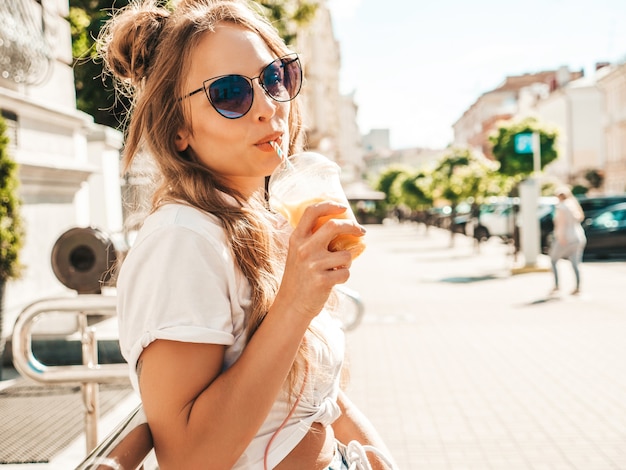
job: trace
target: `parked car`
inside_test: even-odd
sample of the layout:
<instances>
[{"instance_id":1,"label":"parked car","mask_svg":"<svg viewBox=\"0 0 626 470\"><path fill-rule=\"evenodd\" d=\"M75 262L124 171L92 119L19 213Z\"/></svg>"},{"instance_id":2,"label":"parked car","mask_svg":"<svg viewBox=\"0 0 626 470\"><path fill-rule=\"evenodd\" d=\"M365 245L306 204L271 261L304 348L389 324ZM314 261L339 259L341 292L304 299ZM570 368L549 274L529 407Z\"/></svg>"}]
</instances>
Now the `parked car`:
<instances>
[{"instance_id":1,"label":"parked car","mask_svg":"<svg viewBox=\"0 0 626 470\"><path fill-rule=\"evenodd\" d=\"M518 216L520 202L519 198L496 198L481 206L478 224L474 231L475 237L481 240L485 240L493 236L499 237L506 241L513 240L515 236L515 226L520 227L521 222ZM553 219L554 209L558 201L556 197L539 197L537 213L540 227L540 239L542 252L546 253L550 243L551 235L553 228Z\"/></svg>"},{"instance_id":2,"label":"parked car","mask_svg":"<svg viewBox=\"0 0 626 470\"><path fill-rule=\"evenodd\" d=\"M470 235L469 226L472 222L473 215L472 210L473 207L472 204L464 201L464 202L459 203L456 207L453 219L452 219L450 228L453 232L468 235Z\"/></svg>"},{"instance_id":3,"label":"parked car","mask_svg":"<svg viewBox=\"0 0 626 470\"><path fill-rule=\"evenodd\" d=\"M609 257L612 255L626 254L626 202L622 202L611 206L602 211L594 217L585 220L583 224L587 238L587 244L584 252L584 256Z\"/></svg>"},{"instance_id":4,"label":"parked car","mask_svg":"<svg viewBox=\"0 0 626 470\"><path fill-rule=\"evenodd\" d=\"M598 215L609 207L615 204L626 202L626 194L622 194L620 195L597 196L585 197L587 196L578 197L578 200L582 208L585 215L585 220L588 221Z\"/></svg>"},{"instance_id":5,"label":"parked car","mask_svg":"<svg viewBox=\"0 0 626 470\"><path fill-rule=\"evenodd\" d=\"M478 223L474 230L475 237L481 240L484 240L494 236L502 238L506 240L513 237L515 218L515 213L519 205L519 198L507 198L493 198L488 202L481 205L479 210Z\"/></svg>"},{"instance_id":6,"label":"parked car","mask_svg":"<svg viewBox=\"0 0 626 470\"><path fill-rule=\"evenodd\" d=\"M433 207L428 210L428 223L429 225L445 229L449 228L451 223L450 218L452 211L451 207L446 205L446 206L437 207Z\"/></svg>"}]
</instances>

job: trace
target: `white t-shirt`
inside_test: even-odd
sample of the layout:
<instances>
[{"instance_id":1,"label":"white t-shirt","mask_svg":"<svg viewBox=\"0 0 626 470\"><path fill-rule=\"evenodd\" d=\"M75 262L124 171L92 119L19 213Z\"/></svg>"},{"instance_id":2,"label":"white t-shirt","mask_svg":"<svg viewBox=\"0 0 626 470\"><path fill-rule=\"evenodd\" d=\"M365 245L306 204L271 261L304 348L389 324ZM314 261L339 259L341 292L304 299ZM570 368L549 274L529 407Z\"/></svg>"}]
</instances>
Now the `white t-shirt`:
<instances>
[{"instance_id":1,"label":"white t-shirt","mask_svg":"<svg viewBox=\"0 0 626 470\"><path fill-rule=\"evenodd\" d=\"M251 304L250 285L236 263L220 222L215 216L182 204L168 204L160 208L147 218L121 268L117 283L120 342L122 352L129 365L131 381L135 390L139 391L136 370L137 361L144 348L157 339L198 343L219 344L225 346L224 370L228 369L240 356L246 341L244 323ZM339 388L339 377L344 354L344 337L339 325L324 309L311 323L314 328L324 332L324 341L307 332L307 341L317 358L316 370L309 371L306 391L289 421L274 439L267 458L270 469L282 461L306 434L313 422L330 425L341 414L336 401ZM291 406L284 392L278 398L254 439L233 469L263 469L264 450L272 436L288 414Z\"/></svg>"},{"instance_id":2,"label":"white t-shirt","mask_svg":"<svg viewBox=\"0 0 626 470\"><path fill-rule=\"evenodd\" d=\"M585 242L586 238L584 230L581 225L582 218L584 217L582 213L579 214L579 209L572 203L567 200L559 202L556 206L554 218L555 234L559 240L563 240L568 244L572 244Z\"/></svg>"}]
</instances>

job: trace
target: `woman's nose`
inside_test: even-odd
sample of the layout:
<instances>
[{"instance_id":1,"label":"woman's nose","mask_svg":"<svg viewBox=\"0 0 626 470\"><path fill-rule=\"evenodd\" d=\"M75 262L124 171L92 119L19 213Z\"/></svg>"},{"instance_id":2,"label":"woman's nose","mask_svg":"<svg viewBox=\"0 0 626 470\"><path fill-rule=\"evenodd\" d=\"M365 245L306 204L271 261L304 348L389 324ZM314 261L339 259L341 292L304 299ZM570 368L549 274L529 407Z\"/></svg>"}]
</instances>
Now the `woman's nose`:
<instances>
[{"instance_id":1,"label":"woman's nose","mask_svg":"<svg viewBox=\"0 0 626 470\"><path fill-rule=\"evenodd\" d=\"M256 120L267 120L272 118L275 114L280 103L271 98L261 85L258 80L253 80L254 92L254 96L253 105L251 111Z\"/></svg>"}]
</instances>

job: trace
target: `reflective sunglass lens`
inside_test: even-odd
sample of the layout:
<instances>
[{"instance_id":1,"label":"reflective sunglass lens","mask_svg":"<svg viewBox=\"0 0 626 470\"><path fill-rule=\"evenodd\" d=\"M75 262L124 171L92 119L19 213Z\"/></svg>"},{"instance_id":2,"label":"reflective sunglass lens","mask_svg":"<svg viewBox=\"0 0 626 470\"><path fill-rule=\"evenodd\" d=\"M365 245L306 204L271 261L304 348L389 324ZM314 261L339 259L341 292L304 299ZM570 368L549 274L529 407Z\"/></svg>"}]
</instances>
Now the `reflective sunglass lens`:
<instances>
[{"instance_id":1,"label":"reflective sunglass lens","mask_svg":"<svg viewBox=\"0 0 626 470\"><path fill-rule=\"evenodd\" d=\"M274 61L264 69L261 75L262 85L272 98L279 99L285 94L285 90L283 80L283 76L282 63L279 61Z\"/></svg>"},{"instance_id":2,"label":"reflective sunglass lens","mask_svg":"<svg viewBox=\"0 0 626 470\"><path fill-rule=\"evenodd\" d=\"M245 77L238 75L229 75L212 82L209 86L207 94L210 101L216 110L223 116L232 119L238 118L247 113L252 105L253 92L250 83Z\"/></svg>"},{"instance_id":3,"label":"reflective sunglass lens","mask_svg":"<svg viewBox=\"0 0 626 470\"><path fill-rule=\"evenodd\" d=\"M262 84L264 88L271 97L277 101L282 102L292 100L299 93L301 82L301 67L296 55L279 58L267 66L263 71L261 75Z\"/></svg>"}]
</instances>

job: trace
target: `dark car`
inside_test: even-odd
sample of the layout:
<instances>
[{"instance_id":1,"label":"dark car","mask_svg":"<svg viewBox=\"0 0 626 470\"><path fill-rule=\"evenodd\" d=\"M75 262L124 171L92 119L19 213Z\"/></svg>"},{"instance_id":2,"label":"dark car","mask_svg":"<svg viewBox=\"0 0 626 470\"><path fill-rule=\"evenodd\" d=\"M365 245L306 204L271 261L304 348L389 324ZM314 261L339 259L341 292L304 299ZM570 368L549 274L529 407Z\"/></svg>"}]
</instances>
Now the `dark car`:
<instances>
[{"instance_id":1,"label":"dark car","mask_svg":"<svg viewBox=\"0 0 626 470\"><path fill-rule=\"evenodd\" d=\"M578 200L585 215L585 220L588 222L609 207L615 204L626 202L626 194L622 194L620 195L596 196L589 197L583 196L579 197Z\"/></svg>"},{"instance_id":2,"label":"dark car","mask_svg":"<svg viewBox=\"0 0 626 470\"><path fill-rule=\"evenodd\" d=\"M584 253L585 256L593 255L599 257L607 257L620 254L626 254L626 202L613 205L607 208L594 217L586 220L583 224L587 239L587 244Z\"/></svg>"},{"instance_id":3,"label":"dark car","mask_svg":"<svg viewBox=\"0 0 626 470\"><path fill-rule=\"evenodd\" d=\"M552 206L548 212L540 216L540 236L541 252L544 254L548 254L552 243L553 238L554 224L554 218L555 206Z\"/></svg>"}]
</instances>

